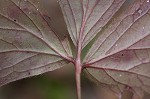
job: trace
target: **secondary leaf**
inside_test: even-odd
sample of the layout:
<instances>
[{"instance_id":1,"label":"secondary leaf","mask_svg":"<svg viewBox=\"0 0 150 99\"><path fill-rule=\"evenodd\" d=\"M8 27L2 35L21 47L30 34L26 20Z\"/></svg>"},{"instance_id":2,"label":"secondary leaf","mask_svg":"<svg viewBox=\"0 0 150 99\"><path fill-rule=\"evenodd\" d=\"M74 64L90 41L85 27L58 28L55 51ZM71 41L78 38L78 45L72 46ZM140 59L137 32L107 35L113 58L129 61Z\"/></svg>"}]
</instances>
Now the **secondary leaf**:
<instances>
[{"instance_id":1,"label":"secondary leaf","mask_svg":"<svg viewBox=\"0 0 150 99\"><path fill-rule=\"evenodd\" d=\"M61 6L64 16L68 29L70 35L76 47L79 40L82 42L82 48L84 48L96 35L106 24L118 10L125 1L125 0L89 0L59 0L59 2Z\"/></svg>"},{"instance_id":2,"label":"secondary leaf","mask_svg":"<svg viewBox=\"0 0 150 99\"><path fill-rule=\"evenodd\" d=\"M130 5L130 7L126 8L126 10L119 13L111 22L101 33L97 40L90 49L84 60L85 63L87 67L95 68L98 69L102 69L96 74L92 70L88 69L89 73L92 75L101 82L109 84L115 84L113 85L121 84L129 86L135 90L140 89L140 88L149 93L150 91L150 72L149 74L150 68L150 5L149 1L145 0L136 0L135 2ZM106 78L106 80L101 80L103 79L102 77ZM101 73L104 76L100 76Z\"/></svg>"},{"instance_id":3,"label":"secondary leaf","mask_svg":"<svg viewBox=\"0 0 150 99\"><path fill-rule=\"evenodd\" d=\"M68 56L72 57L73 56L71 48L70 43L68 39L69 38L65 38L62 42L63 46L64 47L66 52L67 52Z\"/></svg>"},{"instance_id":4,"label":"secondary leaf","mask_svg":"<svg viewBox=\"0 0 150 99\"><path fill-rule=\"evenodd\" d=\"M64 45L54 33L48 25L46 21L44 20L44 16L42 15L42 11L45 11L41 7L37 7L37 3L34 2L34 0L26 1L28 0L0 0L0 86L13 81L23 78L36 75L59 68L66 64L67 63L66 59L71 59L72 55L65 49L70 49L69 46Z\"/></svg>"}]
</instances>

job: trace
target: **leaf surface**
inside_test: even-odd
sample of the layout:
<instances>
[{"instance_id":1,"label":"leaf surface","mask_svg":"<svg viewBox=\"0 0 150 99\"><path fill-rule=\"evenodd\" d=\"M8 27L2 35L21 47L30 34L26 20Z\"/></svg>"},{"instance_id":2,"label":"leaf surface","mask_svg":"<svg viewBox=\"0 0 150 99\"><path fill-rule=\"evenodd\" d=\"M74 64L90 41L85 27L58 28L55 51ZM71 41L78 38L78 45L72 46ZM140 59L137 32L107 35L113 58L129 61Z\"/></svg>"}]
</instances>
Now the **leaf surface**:
<instances>
[{"instance_id":1,"label":"leaf surface","mask_svg":"<svg viewBox=\"0 0 150 99\"><path fill-rule=\"evenodd\" d=\"M64 16L68 29L70 35L75 46L77 46L77 42L80 40L82 43L82 48L84 48L96 35L106 24L118 10L125 1L125 0L89 0L59 0L59 2L61 6Z\"/></svg>"},{"instance_id":2,"label":"leaf surface","mask_svg":"<svg viewBox=\"0 0 150 99\"><path fill-rule=\"evenodd\" d=\"M47 23L43 16L44 8L41 7L43 6L37 6L41 4L40 3L33 0L28 1L26 0L0 0L0 86L19 79L36 75L50 71L59 68L68 63L69 62L65 60L72 58L72 54L68 53L69 45L65 45L69 43L65 40L66 44L63 44L63 43L52 30Z\"/></svg>"},{"instance_id":3,"label":"leaf surface","mask_svg":"<svg viewBox=\"0 0 150 99\"><path fill-rule=\"evenodd\" d=\"M114 85L118 85L118 83L124 85L130 86L133 90L137 91L137 89L142 89L147 92L149 93L150 91L150 5L149 1L145 0L136 0L136 1L132 3L123 11L116 16L115 16L107 27L105 27L96 41L90 49L86 56L84 60L84 62L87 66L88 67L98 69L102 69L100 70L94 70L88 69L89 73L99 81L105 83Z\"/></svg>"}]
</instances>

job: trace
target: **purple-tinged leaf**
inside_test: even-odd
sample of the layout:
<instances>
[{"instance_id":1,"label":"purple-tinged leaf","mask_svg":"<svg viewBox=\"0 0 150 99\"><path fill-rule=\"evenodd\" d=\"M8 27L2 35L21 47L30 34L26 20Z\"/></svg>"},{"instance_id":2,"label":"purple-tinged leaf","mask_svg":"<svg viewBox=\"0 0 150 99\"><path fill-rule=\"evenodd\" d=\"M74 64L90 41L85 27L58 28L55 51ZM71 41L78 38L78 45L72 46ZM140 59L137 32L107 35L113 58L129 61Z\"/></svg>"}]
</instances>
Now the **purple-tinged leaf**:
<instances>
[{"instance_id":1,"label":"purple-tinged leaf","mask_svg":"<svg viewBox=\"0 0 150 99\"><path fill-rule=\"evenodd\" d=\"M125 0L89 0L59 0L59 2L61 6L64 16L68 29L70 35L76 47L78 41L80 40L82 43L82 48L84 48L96 35L106 24L119 9L121 6L125 1Z\"/></svg>"},{"instance_id":2,"label":"purple-tinged leaf","mask_svg":"<svg viewBox=\"0 0 150 99\"><path fill-rule=\"evenodd\" d=\"M57 69L63 66L68 63L64 60L55 56L47 54L24 52L13 51L11 52L1 53L0 56L1 57L0 64L1 68L0 69L0 86L1 86L13 81L24 78L37 75L50 71Z\"/></svg>"},{"instance_id":3,"label":"purple-tinged leaf","mask_svg":"<svg viewBox=\"0 0 150 99\"><path fill-rule=\"evenodd\" d=\"M0 86L19 79L32 76L41 74L59 68L68 63L67 59L68 60L70 60L72 56L71 56L68 44L67 43L69 42L65 41L66 43L67 44L63 44L56 35L51 29L48 25L44 18L42 14L43 9L42 8L37 6L33 0L28 1L26 0L0 0ZM69 54L68 52L69 49Z\"/></svg>"},{"instance_id":4,"label":"purple-tinged leaf","mask_svg":"<svg viewBox=\"0 0 150 99\"><path fill-rule=\"evenodd\" d=\"M73 57L73 56L70 44L68 38L65 38L62 42L63 46L69 57Z\"/></svg>"},{"instance_id":5,"label":"purple-tinged leaf","mask_svg":"<svg viewBox=\"0 0 150 99\"><path fill-rule=\"evenodd\" d=\"M122 50L128 49L134 45L135 46L143 40L145 41L145 38L148 38L149 34L149 13L150 3L149 3L144 0L140 2L139 0L138 1L134 1L136 2L130 6L126 11L122 12L118 17L114 18L111 24L110 23L107 29L106 27L99 37L97 41L95 42L90 50L86 56L85 60L89 62L87 63L101 59L103 57L105 57L118 52ZM147 46L149 42L148 39L147 41L146 39L147 43L145 42L144 42ZM140 13L138 12L142 10L142 12ZM129 10L130 8L130 12ZM143 2L144 1L146 2Z\"/></svg>"},{"instance_id":6,"label":"purple-tinged leaf","mask_svg":"<svg viewBox=\"0 0 150 99\"><path fill-rule=\"evenodd\" d=\"M130 7L126 8L126 10L122 12L113 18L112 22L102 31L100 35L87 54L84 60L86 67L100 69L102 70L97 70L97 73L95 72L96 70L94 70L88 69L89 73L94 77L101 82L114 85L121 84L131 87L135 93L138 93L137 95L141 96L139 92L140 91L137 92L137 90L141 89L149 93L150 91L150 3L145 0L137 0L133 3L132 3ZM104 74L101 77L100 74ZM104 79L106 80L101 80Z\"/></svg>"},{"instance_id":7,"label":"purple-tinged leaf","mask_svg":"<svg viewBox=\"0 0 150 99\"><path fill-rule=\"evenodd\" d=\"M135 2L130 1L126 0L60 0L58 1L60 5L67 25L68 31L73 42L76 48L75 58L74 59L71 50L70 43L66 37L62 42L50 27L47 21L50 19L40 2L37 0L1 0L0 3L0 70L0 86L19 79L36 75L49 71L56 69L70 62L72 62L75 66L75 70L77 90L77 95L78 99L81 99L80 75L83 68L88 68L87 70L90 75L98 80L96 81L115 86L110 88L112 90L117 93L119 98L121 98L121 93L125 90L132 90L135 94L133 97L133 99L141 98L143 95L142 91L150 92L150 23L150 0L135 0ZM82 57L82 49L91 42L96 35L98 36L92 46L89 50L82 62L81 55Z\"/></svg>"}]
</instances>

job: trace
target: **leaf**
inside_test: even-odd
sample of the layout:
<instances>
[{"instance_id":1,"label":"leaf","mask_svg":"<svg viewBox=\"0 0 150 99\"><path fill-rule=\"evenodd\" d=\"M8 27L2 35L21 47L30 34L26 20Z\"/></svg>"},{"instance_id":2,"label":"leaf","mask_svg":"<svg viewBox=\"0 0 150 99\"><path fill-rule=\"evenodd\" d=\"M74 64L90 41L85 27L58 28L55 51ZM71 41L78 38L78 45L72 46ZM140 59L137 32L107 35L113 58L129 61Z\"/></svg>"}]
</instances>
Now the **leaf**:
<instances>
[{"instance_id":1,"label":"leaf","mask_svg":"<svg viewBox=\"0 0 150 99\"><path fill-rule=\"evenodd\" d=\"M41 14L44 12L44 8L40 7L37 7L38 3L33 0L28 1L26 0L0 0L0 53L0 86L19 79L32 76L41 74L61 67L67 63L69 62L65 59L69 59L73 56L69 53L69 57L66 49L70 49L69 46L64 45L57 36L48 25L44 18L45 17Z\"/></svg>"},{"instance_id":2,"label":"leaf","mask_svg":"<svg viewBox=\"0 0 150 99\"><path fill-rule=\"evenodd\" d=\"M67 37L62 41L62 43L64 48L68 55L68 56L72 57L73 56L71 48L70 43Z\"/></svg>"},{"instance_id":3,"label":"leaf","mask_svg":"<svg viewBox=\"0 0 150 99\"><path fill-rule=\"evenodd\" d=\"M62 9L62 11L64 15L65 21L67 25L70 36L72 39L72 40L76 47L78 42L80 40L82 43L82 48L84 48L97 34L106 24L118 10L125 1L125 0L89 0L59 0L60 5Z\"/></svg>"},{"instance_id":4,"label":"leaf","mask_svg":"<svg viewBox=\"0 0 150 99\"><path fill-rule=\"evenodd\" d=\"M150 38L150 5L149 1L145 0L136 0L135 2L131 3L129 7L127 7L125 11L122 11L115 16L107 27L105 27L96 41L90 49L86 56L84 60L86 67L98 69L101 69L99 70L94 70L88 69L89 73L99 81L105 83L115 85L121 84L126 86L126 85L131 87L134 91L138 93L136 89L141 89L149 93L150 91ZM118 85L119 90L122 91L122 87L121 90ZM141 96L140 94L137 95Z\"/></svg>"},{"instance_id":5,"label":"leaf","mask_svg":"<svg viewBox=\"0 0 150 99\"><path fill-rule=\"evenodd\" d=\"M125 89L131 90L135 93L132 99L142 98L143 94L143 91L150 92L150 23L150 1L148 0L132 0L63 0L59 0L58 2L60 5L62 10L69 34L76 48L75 54L75 58L73 57L70 45L70 41L68 41L66 37L63 41L52 31L47 21L50 19L41 3L37 0L1 0L0 3L0 58L0 86L19 79L36 75L49 71L56 69L70 62L74 63L75 70L77 90L77 98L81 99L81 84L80 80L81 72L84 68L87 68L88 73L99 82L105 83L110 85L110 89L117 93L119 98L122 98L119 96ZM88 45L90 45L93 44L82 61L81 57L83 48Z\"/></svg>"}]
</instances>

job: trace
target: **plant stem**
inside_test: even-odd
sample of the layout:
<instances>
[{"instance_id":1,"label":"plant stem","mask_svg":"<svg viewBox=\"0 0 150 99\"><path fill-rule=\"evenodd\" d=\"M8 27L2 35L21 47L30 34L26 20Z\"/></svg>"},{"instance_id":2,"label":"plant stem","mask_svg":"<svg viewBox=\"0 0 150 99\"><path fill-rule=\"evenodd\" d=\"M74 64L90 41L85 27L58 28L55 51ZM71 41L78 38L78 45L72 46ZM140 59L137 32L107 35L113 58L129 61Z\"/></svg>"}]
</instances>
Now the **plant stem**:
<instances>
[{"instance_id":1,"label":"plant stem","mask_svg":"<svg viewBox=\"0 0 150 99\"><path fill-rule=\"evenodd\" d=\"M76 91L77 95L77 99L81 99L81 73L82 67L80 55L80 52L79 52L76 59L75 68L75 74L76 78L75 76L76 80L76 89L77 93Z\"/></svg>"},{"instance_id":2,"label":"plant stem","mask_svg":"<svg viewBox=\"0 0 150 99\"><path fill-rule=\"evenodd\" d=\"M76 65L76 75L75 73L76 79L76 87L77 95L77 99L81 99L81 66Z\"/></svg>"},{"instance_id":3,"label":"plant stem","mask_svg":"<svg viewBox=\"0 0 150 99\"><path fill-rule=\"evenodd\" d=\"M76 80L76 87L77 95L77 99L81 99L81 72L82 68L81 59L81 43L79 40L78 46L77 55L75 63L75 74L76 78L75 76Z\"/></svg>"},{"instance_id":4,"label":"plant stem","mask_svg":"<svg viewBox=\"0 0 150 99\"><path fill-rule=\"evenodd\" d=\"M76 77L76 81L77 93L77 99L81 99L81 73L82 67L81 58L82 44L82 39L83 41L82 36L83 33L85 22L84 20L83 22L79 35L80 33L77 45L77 54L75 63L76 75L75 73Z\"/></svg>"}]
</instances>

